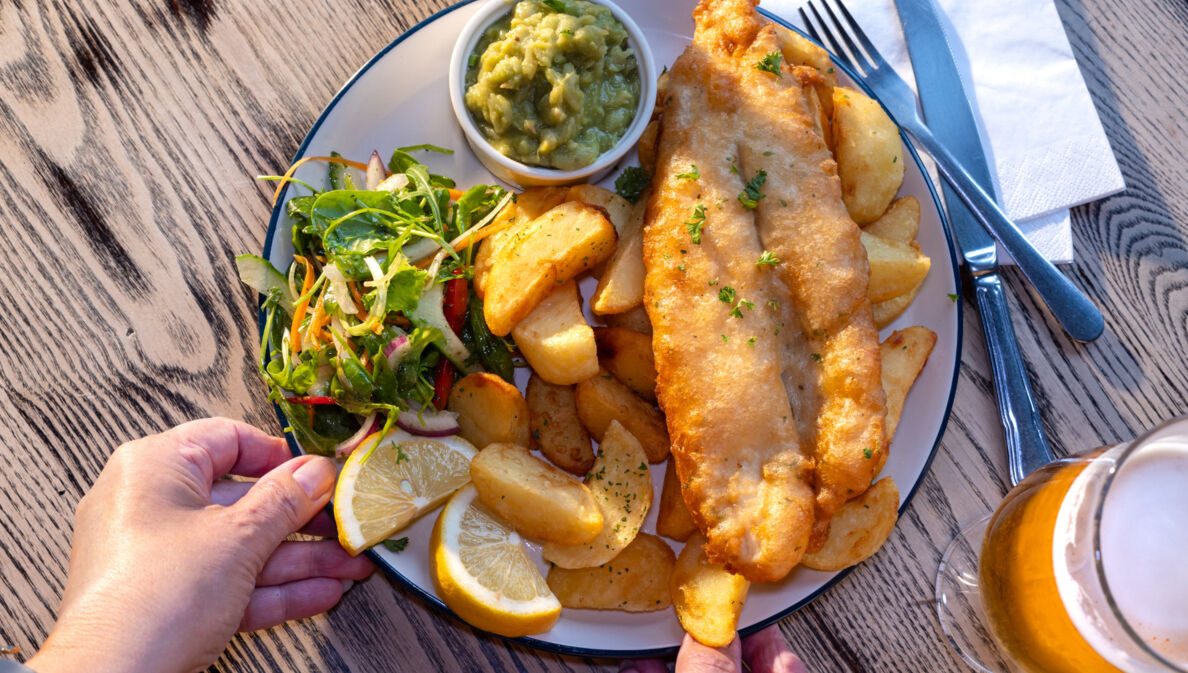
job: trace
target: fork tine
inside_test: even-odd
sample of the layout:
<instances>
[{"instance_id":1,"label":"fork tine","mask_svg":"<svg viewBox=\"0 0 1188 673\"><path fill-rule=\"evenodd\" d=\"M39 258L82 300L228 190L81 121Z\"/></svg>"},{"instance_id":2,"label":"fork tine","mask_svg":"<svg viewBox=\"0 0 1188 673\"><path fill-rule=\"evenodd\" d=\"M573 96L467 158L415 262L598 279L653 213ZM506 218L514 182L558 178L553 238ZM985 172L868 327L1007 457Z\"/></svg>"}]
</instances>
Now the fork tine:
<instances>
[{"instance_id":1,"label":"fork tine","mask_svg":"<svg viewBox=\"0 0 1188 673\"><path fill-rule=\"evenodd\" d=\"M824 43L813 24L809 19L803 7L799 7L798 10L800 16L803 24L811 37L819 44L824 44Z\"/></svg>"},{"instance_id":2,"label":"fork tine","mask_svg":"<svg viewBox=\"0 0 1188 673\"><path fill-rule=\"evenodd\" d=\"M829 2L823 0L822 4L829 15L834 25L851 52L854 60L864 72L874 68L866 59L862 52L855 43L851 37L848 31L844 28L831 7Z\"/></svg>"},{"instance_id":3,"label":"fork tine","mask_svg":"<svg viewBox=\"0 0 1188 673\"><path fill-rule=\"evenodd\" d=\"M854 67L854 63L840 45L817 9L814 3L810 2L806 4L816 19L822 34L827 40L829 44L825 45L825 41L821 41L823 45L827 46L836 58L840 60L850 67ZM806 24L812 25L806 18Z\"/></svg>"},{"instance_id":4,"label":"fork tine","mask_svg":"<svg viewBox=\"0 0 1188 673\"><path fill-rule=\"evenodd\" d=\"M841 0L834 0L851 28L851 32L857 37L868 55L875 65L880 67L886 64L885 60L865 33Z\"/></svg>"}]
</instances>

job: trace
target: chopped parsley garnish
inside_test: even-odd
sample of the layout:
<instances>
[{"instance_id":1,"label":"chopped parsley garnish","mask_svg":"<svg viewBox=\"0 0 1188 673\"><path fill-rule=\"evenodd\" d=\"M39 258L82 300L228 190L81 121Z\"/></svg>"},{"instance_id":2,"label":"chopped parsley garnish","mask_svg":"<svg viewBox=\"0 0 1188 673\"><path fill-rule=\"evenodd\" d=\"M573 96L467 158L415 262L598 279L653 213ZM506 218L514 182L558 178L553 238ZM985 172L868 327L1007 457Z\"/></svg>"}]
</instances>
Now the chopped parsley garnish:
<instances>
[{"instance_id":1,"label":"chopped parsley garnish","mask_svg":"<svg viewBox=\"0 0 1188 673\"><path fill-rule=\"evenodd\" d=\"M645 170L637 166L627 168L615 181L616 192L631 203L635 204L644 190L649 186L651 177Z\"/></svg>"},{"instance_id":2,"label":"chopped parsley garnish","mask_svg":"<svg viewBox=\"0 0 1188 673\"><path fill-rule=\"evenodd\" d=\"M867 448L863 451L865 459L871 459L873 454L872 449L868 448Z\"/></svg>"},{"instance_id":3,"label":"chopped parsley garnish","mask_svg":"<svg viewBox=\"0 0 1188 673\"><path fill-rule=\"evenodd\" d=\"M409 542L409 537L403 537L398 539L391 539L383 540L382 543L383 547L395 553L402 552L407 546Z\"/></svg>"},{"instance_id":4,"label":"chopped parsley garnish","mask_svg":"<svg viewBox=\"0 0 1188 673\"><path fill-rule=\"evenodd\" d=\"M701 244L701 233L706 219L705 214L705 208L703 204L699 203L693 209L691 217L685 223L693 243L696 244Z\"/></svg>"},{"instance_id":5,"label":"chopped parsley garnish","mask_svg":"<svg viewBox=\"0 0 1188 673\"><path fill-rule=\"evenodd\" d=\"M765 250L756 262L757 265L765 265L774 266L780 264L781 260L775 256L769 251Z\"/></svg>"},{"instance_id":6,"label":"chopped parsley garnish","mask_svg":"<svg viewBox=\"0 0 1188 673\"><path fill-rule=\"evenodd\" d=\"M689 172L679 173L675 176L680 179L693 180L698 180L700 176L699 170L696 164L691 164Z\"/></svg>"},{"instance_id":7,"label":"chopped parsley garnish","mask_svg":"<svg viewBox=\"0 0 1188 673\"><path fill-rule=\"evenodd\" d=\"M723 303L733 304L735 299L735 289L730 286L724 286L719 292L719 298Z\"/></svg>"},{"instance_id":8,"label":"chopped parsley garnish","mask_svg":"<svg viewBox=\"0 0 1188 673\"><path fill-rule=\"evenodd\" d=\"M571 13L567 5L561 0L541 0L541 4L559 13Z\"/></svg>"},{"instance_id":9,"label":"chopped parsley garnish","mask_svg":"<svg viewBox=\"0 0 1188 673\"><path fill-rule=\"evenodd\" d=\"M713 286L717 285L719 283L719 279L715 278L715 279L708 281L708 285L712 287Z\"/></svg>"},{"instance_id":10,"label":"chopped parsley garnish","mask_svg":"<svg viewBox=\"0 0 1188 673\"><path fill-rule=\"evenodd\" d=\"M567 35L572 37L574 34L573 30L567 29L563 29L559 31L562 34Z\"/></svg>"},{"instance_id":11,"label":"chopped parsley garnish","mask_svg":"<svg viewBox=\"0 0 1188 673\"><path fill-rule=\"evenodd\" d=\"M822 356L818 353L811 353L810 355L814 362L820 363L822 360Z\"/></svg>"},{"instance_id":12,"label":"chopped parsley garnish","mask_svg":"<svg viewBox=\"0 0 1188 673\"><path fill-rule=\"evenodd\" d=\"M753 347L755 345L756 341L756 337L753 336L748 339L747 344Z\"/></svg>"},{"instance_id":13,"label":"chopped parsley garnish","mask_svg":"<svg viewBox=\"0 0 1188 673\"><path fill-rule=\"evenodd\" d=\"M953 302L957 301L959 297L959 295L954 293L948 293L947 295L949 299Z\"/></svg>"},{"instance_id":14,"label":"chopped parsley garnish","mask_svg":"<svg viewBox=\"0 0 1188 673\"><path fill-rule=\"evenodd\" d=\"M783 78L780 69L781 57L781 53L777 51L768 54L755 65L756 69L774 74L779 78Z\"/></svg>"},{"instance_id":15,"label":"chopped parsley garnish","mask_svg":"<svg viewBox=\"0 0 1188 673\"><path fill-rule=\"evenodd\" d=\"M738 195L739 202L746 208L753 211L757 206L759 200L766 196L759 191L765 182L767 175L766 171L761 170L753 177L747 181L743 192Z\"/></svg>"},{"instance_id":16,"label":"chopped parsley garnish","mask_svg":"<svg viewBox=\"0 0 1188 673\"><path fill-rule=\"evenodd\" d=\"M729 342L729 338L726 334L721 334L720 336L724 343L728 343Z\"/></svg>"},{"instance_id":17,"label":"chopped parsley garnish","mask_svg":"<svg viewBox=\"0 0 1188 673\"><path fill-rule=\"evenodd\" d=\"M780 302L776 299L770 299L767 303L769 307L775 310L780 310L781 306Z\"/></svg>"},{"instance_id":18,"label":"chopped parsley garnish","mask_svg":"<svg viewBox=\"0 0 1188 673\"><path fill-rule=\"evenodd\" d=\"M474 68L473 67L478 64L479 58L478 54L471 54L468 59L468 67Z\"/></svg>"}]
</instances>

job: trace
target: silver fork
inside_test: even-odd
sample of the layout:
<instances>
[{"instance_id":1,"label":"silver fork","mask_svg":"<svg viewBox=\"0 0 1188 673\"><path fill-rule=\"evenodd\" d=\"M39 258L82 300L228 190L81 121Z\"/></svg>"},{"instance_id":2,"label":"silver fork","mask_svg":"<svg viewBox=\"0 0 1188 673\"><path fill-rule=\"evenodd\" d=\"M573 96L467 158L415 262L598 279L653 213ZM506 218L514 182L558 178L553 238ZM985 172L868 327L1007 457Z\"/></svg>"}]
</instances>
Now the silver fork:
<instances>
[{"instance_id":1,"label":"silver fork","mask_svg":"<svg viewBox=\"0 0 1188 673\"><path fill-rule=\"evenodd\" d=\"M1069 335L1080 341L1092 341L1104 331L1104 318L1095 305L1028 242L1019 229L944 146L937 141L920 116L915 94L883 58L840 0L833 0L845 22L835 13L828 0L819 0L841 40L837 39L818 9L816 0L806 3L816 21L816 27L803 8L798 11L810 35L831 50L834 58L854 71L876 94L895 120L935 161L939 172L982 225L1009 253Z\"/></svg>"}]
</instances>

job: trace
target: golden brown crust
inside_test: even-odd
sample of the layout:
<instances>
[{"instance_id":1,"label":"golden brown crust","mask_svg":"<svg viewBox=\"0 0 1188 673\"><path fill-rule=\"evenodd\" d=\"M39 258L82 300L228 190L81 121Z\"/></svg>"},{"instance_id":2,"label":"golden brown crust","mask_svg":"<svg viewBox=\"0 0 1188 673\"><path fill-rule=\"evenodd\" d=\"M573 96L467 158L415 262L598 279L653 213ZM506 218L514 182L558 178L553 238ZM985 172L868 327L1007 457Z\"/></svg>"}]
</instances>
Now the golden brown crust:
<instances>
[{"instance_id":1,"label":"golden brown crust","mask_svg":"<svg viewBox=\"0 0 1188 673\"><path fill-rule=\"evenodd\" d=\"M754 67L768 53L780 51L774 29L757 15L750 0L703 0L696 10L695 40L670 70L654 182L645 231L645 305L653 323L659 400L667 415L675 464L692 517L706 535L708 556L755 582L781 579L798 561L813 537L823 541L829 515L843 502L869 486L876 463L862 450L882 449L883 406L877 337L866 292L869 271L857 230L842 205L835 165L821 137L798 73L784 65L780 77ZM757 208L748 211L737 199L747 181L763 170L766 175ZM687 226L699 204L706 214L699 245L693 243ZM783 261L775 267L755 264L765 249ZM696 164L699 180L677 178ZM720 290L732 287L732 301L719 299Z\"/></svg>"}]
</instances>

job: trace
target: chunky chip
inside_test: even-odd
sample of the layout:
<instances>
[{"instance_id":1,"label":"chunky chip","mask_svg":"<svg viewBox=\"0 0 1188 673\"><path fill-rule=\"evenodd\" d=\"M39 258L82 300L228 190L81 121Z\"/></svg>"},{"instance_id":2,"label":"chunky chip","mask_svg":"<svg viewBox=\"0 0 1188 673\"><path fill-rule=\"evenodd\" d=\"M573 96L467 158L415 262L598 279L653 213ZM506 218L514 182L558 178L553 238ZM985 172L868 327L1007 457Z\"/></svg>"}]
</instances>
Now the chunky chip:
<instances>
[{"instance_id":1,"label":"chunky chip","mask_svg":"<svg viewBox=\"0 0 1188 673\"><path fill-rule=\"evenodd\" d=\"M670 583L671 573L676 561L676 555L662 539L654 535L641 533L613 559L600 566L580 569L551 568L547 577L549 587L564 607L635 612L650 612L664 609L671 605Z\"/></svg>"},{"instance_id":2,"label":"chunky chip","mask_svg":"<svg viewBox=\"0 0 1188 673\"><path fill-rule=\"evenodd\" d=\"M531 538L570 544L586 542L598 535L603 526L602 516L592 494L584 484L557 468L533 456L526 448L512 444L489 444L470 463L470 474L480 499L487 507L507 521L520 534Z\"/></svg>"},{"instance_id":3,"label":"chunky chip","mask_svg":"<svg viewBox=\"0 0 1188 673\"><path fill-rule=\"evenodd\" d=\"M674 567L671 580L672 601L682 628L699 642L710 647L725 647L735 638L739 614L745 602L749 583L743 576L728 572L722 565L709 562L703 550L705 539L700 532L689 538Z\"/></svg>"},{"instance_id":4,"label":"chunky chip","mask_svg":"<svg viewBox=\"0 0 1188 673\"><path fill-rule=\"evenodd\" d=\"M887 400L887 411L885 424L887 441L892 439L899 421L907 394L922 370L937 340L935 332L923 326L913 326L893 332L880 346L882 361L882 381Z\"/></svg>"},{"instance_id":5,"label":"chunky chip","mask_svg":"<svg viewBox=\"0 0 1188 673\"><path fill-rule=\"evenodd\" d=\"M621 424L612 421L601 441L597 459L585 482L593 494L604 522L600 533L590 542L573 545L546 543L542 548L542 558L560 567L572 569L599 566L611 560L635 539L652 502L653 494L650 475L643 447Z\"/></svg>"},{"instance_id":6,"label":"chunky chip","mask_svg":"<svg viewBox=\"0 0 1188 673\"><path fill-rule=\"evenodd\" d=\"M534 373L527 384L526 401L529 408L533 443L550 462L567 471L580 477L584 477L593 465L595 458L590 436L578 417L573 386L562 386L549 383Z\"/></svg>"},{"instance_id":7,"label":"chunky chip","mask_svg":"<svg viewBox=\"0 0 1188 673\"><path fill-rule=\"evenodd\" d=\"M671 455L668 459L657 513L656 532L661 535L680 541L685 541L698 529L690 514L681 494L681 485Z\"/></svg>"},{"instance_id":8,"label":"chunky chip","mask_svg":"<svg viewBox=\"0 0 1188 673\"><path fill-rule=\"evenodd\" d=\"M829 536L820 550L807 554L801 559L801 564L812 569L826 571L837 571L857 564L875 554L888 538L896 522L899 503L899 492L893 480L888 477L878 481L861 495L844 503L832 517Z\"/></svg>"},{"instance_id":9,"label":"chunky chip","mask_svg":"<svg viewBox=\"0 0 1188 673\"><path fill-rule=\"evenodd\" d=\"M529 412L526 402L518 389L494 374L482 372L468 375L455 383L448 402L448 409L458 413L459 434L479 449L496 442L504 442L527 446L530 440Z\"/></svg>"},{"instance_id":10,"label":"chunky chip","mask_svg":"<svg viewBox=\"0 0 1188 673\"><path fill-rule=\"evenodd\" d=\"M584 426L597 441L603 441L603 435L612 422L620 423L642 444L649 462L653 463L663 461L669 454L670 442L664 417L650 404L642 399L606 371L600 371L598 375L576 385L575 394L579 416Z\"/></svg>"}]
</instances>

